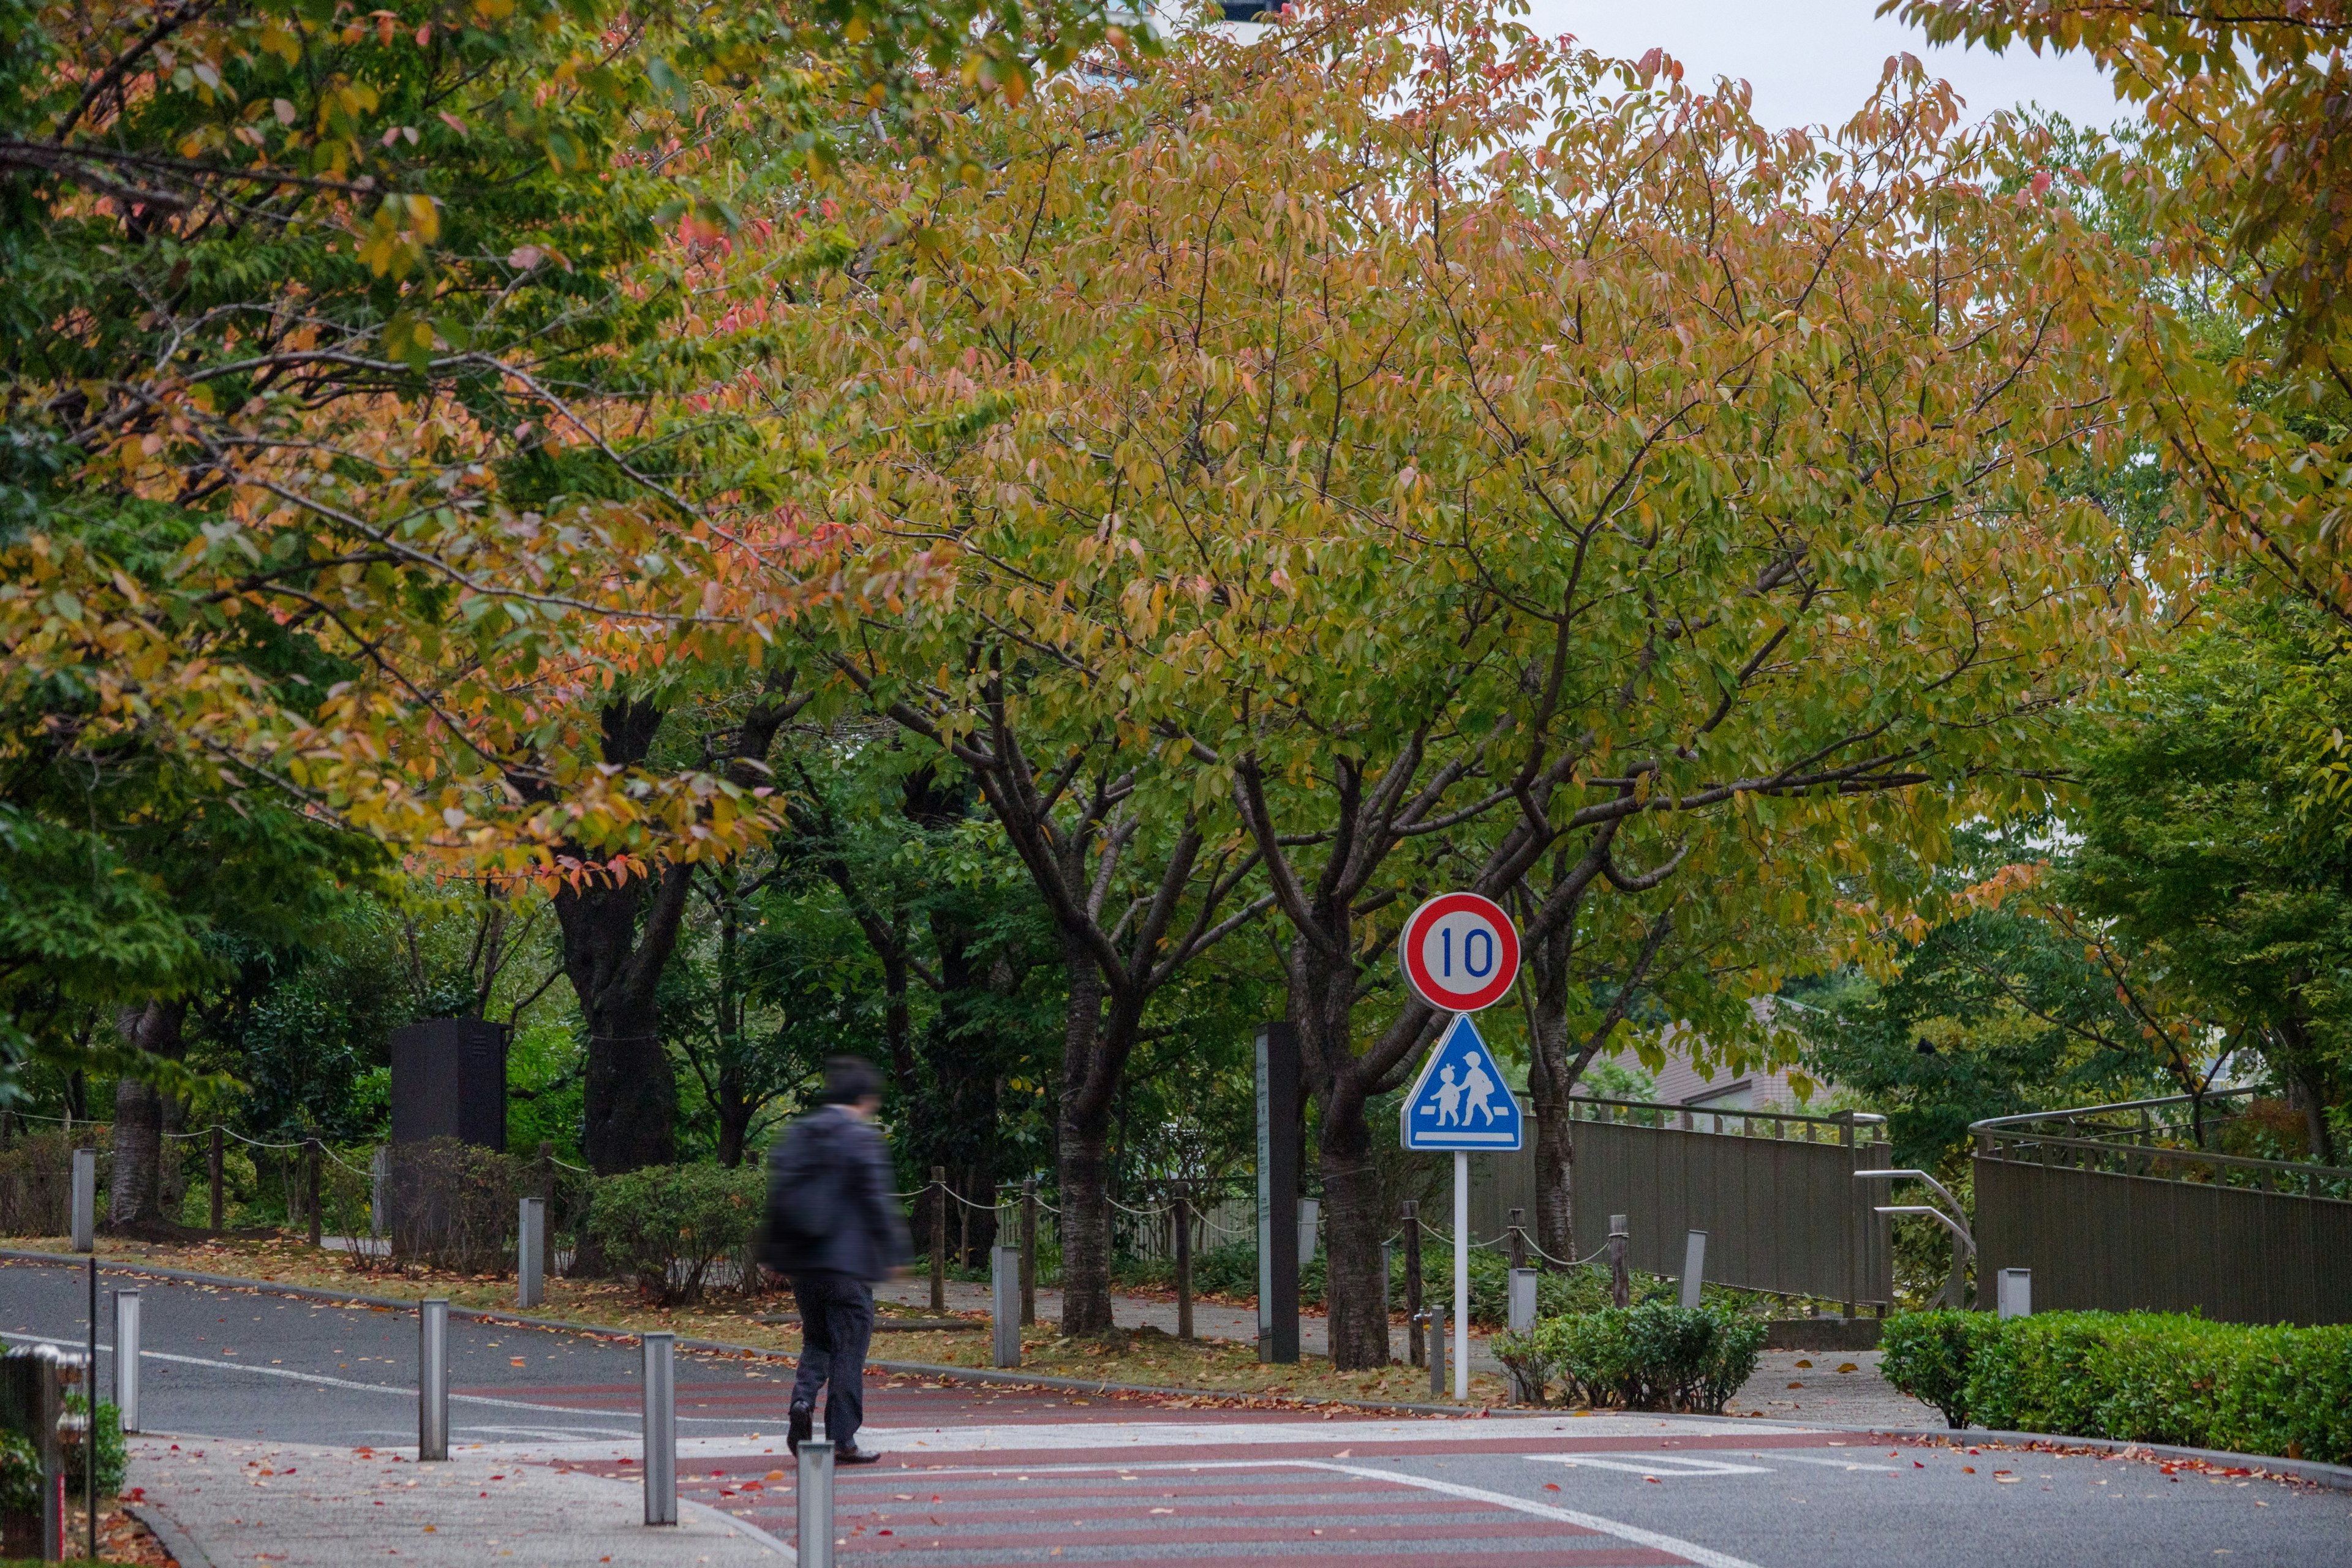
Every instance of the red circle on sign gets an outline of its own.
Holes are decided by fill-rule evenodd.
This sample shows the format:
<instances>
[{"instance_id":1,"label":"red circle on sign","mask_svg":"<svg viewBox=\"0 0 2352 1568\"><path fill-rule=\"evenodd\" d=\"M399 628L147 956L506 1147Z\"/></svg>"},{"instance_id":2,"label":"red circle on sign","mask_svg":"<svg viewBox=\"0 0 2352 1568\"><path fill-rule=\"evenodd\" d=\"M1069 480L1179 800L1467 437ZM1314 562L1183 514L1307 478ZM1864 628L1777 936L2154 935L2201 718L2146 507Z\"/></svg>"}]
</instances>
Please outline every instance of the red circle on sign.
<instances>
[{"instance_id":1,"label":"red circle on sign","mask_svg":"<svg viewBox=\"0 0 2352 1568\"><path fill-rule=\"evenodd\" d=\"M1406 921L1399 940L1400 961L1407 982L1421 999L1442 1011L1469 1013L1492 1005L1509 993L1520 962L1517 930L1506 911L1495 901L1475 893L1459 892L1437 896L1419 906Z\"/></svg>"}]
</instances>

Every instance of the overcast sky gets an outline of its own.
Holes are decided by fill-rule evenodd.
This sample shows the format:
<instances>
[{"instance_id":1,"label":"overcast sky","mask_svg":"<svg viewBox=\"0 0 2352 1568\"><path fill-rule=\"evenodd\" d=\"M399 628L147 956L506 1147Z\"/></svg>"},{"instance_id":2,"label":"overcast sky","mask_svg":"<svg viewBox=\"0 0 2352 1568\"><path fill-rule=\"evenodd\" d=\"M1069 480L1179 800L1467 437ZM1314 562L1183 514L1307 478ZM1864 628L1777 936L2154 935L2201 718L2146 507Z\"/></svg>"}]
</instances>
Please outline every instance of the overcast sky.
<instances>
[{"instance_id":1,"label":"overcast sky","mask_svg":"<svg viewBox=\"0 0 2352 1568\"><path fill-rule=\"evenodd\" d=\"M1849 117L1874 86L1887 57L1906 50L1921 56L1932 72L1950 81L1967 101L1972 118L2031 100L2081 123L2102 130L2126 113L2104 78L2080 54L2054 59L2014 46L2003 56L1957 47L1929 49L1921 35L1893 19L1875 19L1876 0L1534 0L1523 21L1543 34L1570 33L1602 54L1635 58L1655 45L1685 63L1688 83L1701 87L1724 75L1750 82L1758 118L1770 124L1839 122Z\"/></svg>"}]
</instances>

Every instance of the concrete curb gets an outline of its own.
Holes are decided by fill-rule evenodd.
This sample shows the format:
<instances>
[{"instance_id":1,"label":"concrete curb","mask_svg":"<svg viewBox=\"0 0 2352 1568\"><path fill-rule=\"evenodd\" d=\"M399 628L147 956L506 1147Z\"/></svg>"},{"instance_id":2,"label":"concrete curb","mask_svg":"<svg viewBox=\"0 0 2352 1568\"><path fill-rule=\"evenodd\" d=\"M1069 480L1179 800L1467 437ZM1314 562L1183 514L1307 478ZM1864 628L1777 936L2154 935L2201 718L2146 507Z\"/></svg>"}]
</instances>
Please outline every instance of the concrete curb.
<instances>
[{"instance_id":1,"label":"concrete curb","mask_svg":"<svg viewBox=\"0 0 2352 1568\"><path fill-rule=\"evenodd\" d=\"M2011 1447L2035 1445L2096 1449L2117 1454L2142 1455L2161 1459L2191 1460L2228 1468L2243 1468L2263 1476L2286 1477L2352 1493L2352 1466L2151 1443L2094 1437L1979 1428L1894 1429L1880 1427L1824 1428L1912 1441L1934 1441L1964 1446L1990 1444Z\"/></svg>"},{"instance_id":2,"label":"concrete curb","mask_svg":"<svg viewBox=\"0 0 2352 1568\"><path fill-rule=\"evenodd\" d=\"M1376 1413L1451 1415L1466 1418L1487 1414L1503 1416L1540 1415L1541 1411L1400 1402L1362 1402L1307 1395L1272 1395L1231 1390L1134 1385L1025 1373L1015 1371L872 1360L866 1364L889 1373L948 1377L977 1383L1063 1389L1076 1392L1265 1402L1307 1408L1341 1407ZM416 1300L131 1263L101 1262L101 1270L215 1286L284 1294L334 1304L354 1304L405 1311L415 1310ZM488 1309L471 1309L451 1304L450 1316L615 1339L633 1339L639 1331ZM789 1352L725 1342L681 1338L677 1342L680 1350L791 1360ZM0 1260L81 1266L86 1256L0 1247Z\"/></svg>"},{"instance_id":3,"label":"concrete curb","mask_svg":"<svg viewBox=\"0 0 2352 1568\"><path fill-rule=\"evenodd\" d=\"M184 1568L215 1568L213 1562L204 1551L196 1546L173 1517L153 1501L123 1504L125 1510L146 1525L168 1554Z\"/></svg>"}]
</instances>

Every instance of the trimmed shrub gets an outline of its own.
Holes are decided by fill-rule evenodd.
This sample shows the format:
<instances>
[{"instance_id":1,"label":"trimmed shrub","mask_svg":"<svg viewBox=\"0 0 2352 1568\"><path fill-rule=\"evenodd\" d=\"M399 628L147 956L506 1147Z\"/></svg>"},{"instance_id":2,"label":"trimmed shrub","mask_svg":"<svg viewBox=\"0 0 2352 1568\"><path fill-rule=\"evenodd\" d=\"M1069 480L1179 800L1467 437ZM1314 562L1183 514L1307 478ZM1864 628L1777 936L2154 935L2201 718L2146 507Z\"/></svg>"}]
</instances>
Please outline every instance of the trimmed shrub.
<instances>
[{"instance_id":1,"label":"trimmed shrub","mask_svg":"<svg viewBox=\"0 0 2352 1568\"><path fill-rule=\"evenodd\" d=\"M503 1273L509 1267L517 1216L517 1162L501 1152L446 1136L394 1147L391 1156L392 1191L389 1241L393 1261L403 1268L420 1266L477 1275Z\"/></svg>"},{"instance_id":2,"label":"trimmed shrub","mask_svg":"<svg viewBox=\"0 0 2352 1568\"><path fill-rule=\"evenodd\" d=\"M2306 1328L2222 1324L2179 1314L2074 1312L2000 1321L1981 1312L1900 1314L1886 1322L1883 1370L1894 1386L1940 1407L1956 1426L1968 1420L1992 1428L2170 1444L2341 1463L2352 1460L2352 1324Z\"/></svg>"},{"instance_id":3,"label":"trimmed shrub","mask_svg":"<svg viewBox=\"0 0 2352 1568\"><path fill-rule=\"evenodd\" d=\"M1969 1380L1980 1346L1996 1329L1997 1320L1979 1312L1938 1310L1902 1313L1888 1319L1881 1331L1882 1373L1895 1388L1940 1410L1952 1428L1965 1427L1970 1419Z\"/></svg>"},{"instance_id":4,"label":"trimmed shrub","mask_svg":"<svg viewBox=\"0 0 2352 1568\"><path fill-rule=\"evenodd\" d=\"M698 1300L710 1284L731 1283L750 1289L760 1282L748 1253L765 1208L766 1172L756 1163L733 1171L711 1163L653 1167L597 1180L588 1216L589 1228L602 1243L608 1266L635 1278L643 1292L666 1305Z\"/></svg>"},{"instance_id":5,"label":"trimmed shrub","mask_svg":"<svg viewBox=\"0 0 2352 1568\"><path fill-rule=\"evenodd\" d=\"M1686 1309L1661 1301L1541 1320L1528 1339L1546 1363L1542 1374L1558 1373L1570 1395L1595 1407L1721 1413L1727 1401L1754 1373L1768 1330L1765 1321L1706 1308Z\"/></svg>"}]
</instances>

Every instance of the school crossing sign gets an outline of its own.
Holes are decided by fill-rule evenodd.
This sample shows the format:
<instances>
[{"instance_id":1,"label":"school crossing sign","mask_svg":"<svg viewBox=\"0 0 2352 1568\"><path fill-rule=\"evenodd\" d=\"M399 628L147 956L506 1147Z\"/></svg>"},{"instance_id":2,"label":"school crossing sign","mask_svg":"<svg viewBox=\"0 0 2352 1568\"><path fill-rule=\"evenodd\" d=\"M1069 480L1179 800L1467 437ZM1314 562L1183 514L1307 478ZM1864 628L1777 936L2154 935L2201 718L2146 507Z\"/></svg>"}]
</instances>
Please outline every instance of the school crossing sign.
<instances>
[{"instance_id":1,"label":"school crossing sign","mask_svg":"<svg viewBox=\"0 0 2352 1568\"><path fill-rule=\"evenodd\" d=\"M1523 1147L1523 1115L1468 1015L1457 1015L1423 1066L1405 1100L1400 1119L1402 1143L1407 1150L1469 1152L1515 1151Z\"/></svg>"}]
</instances>

